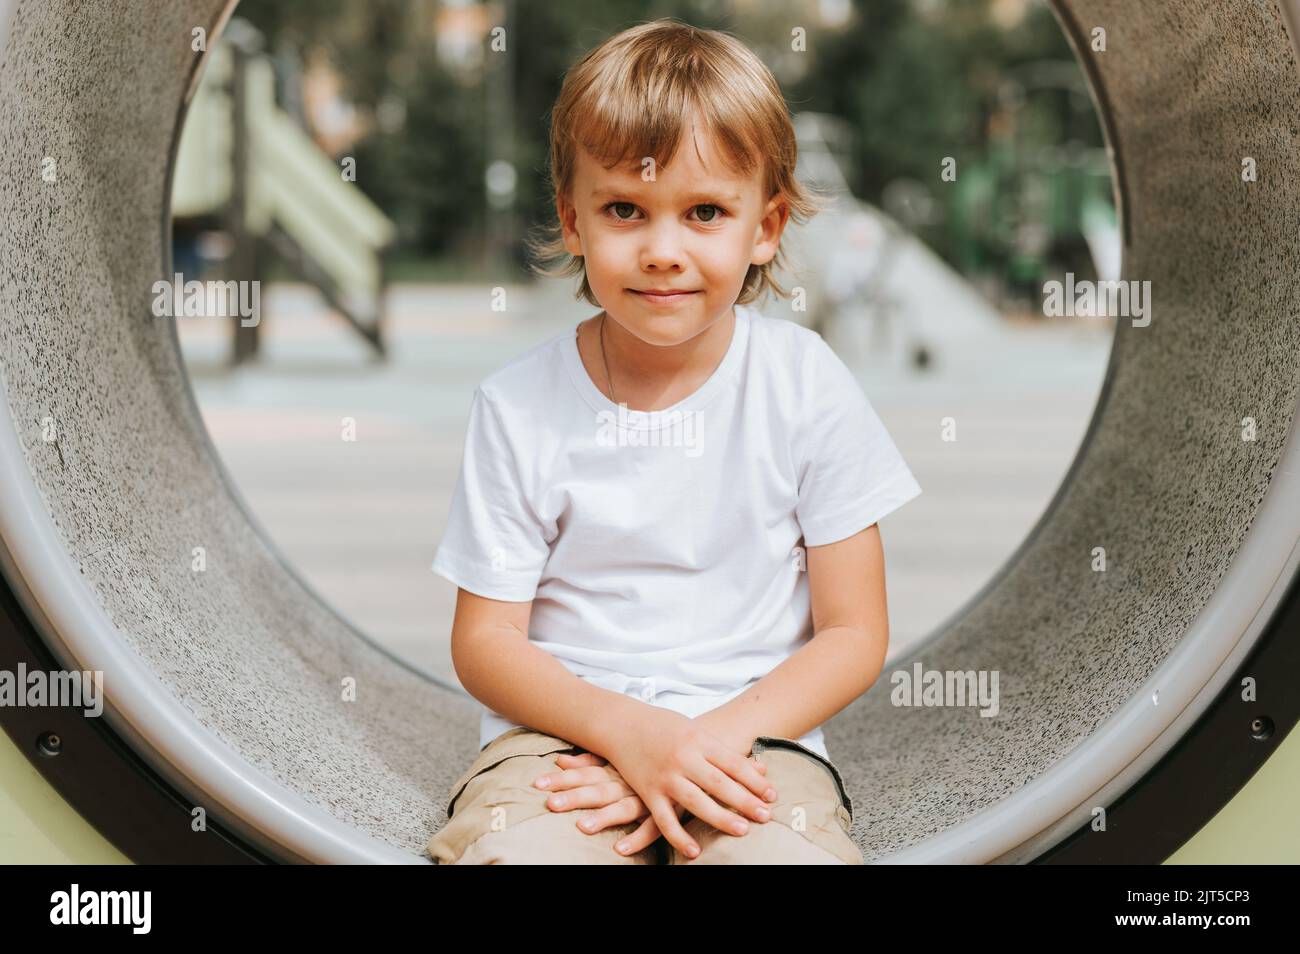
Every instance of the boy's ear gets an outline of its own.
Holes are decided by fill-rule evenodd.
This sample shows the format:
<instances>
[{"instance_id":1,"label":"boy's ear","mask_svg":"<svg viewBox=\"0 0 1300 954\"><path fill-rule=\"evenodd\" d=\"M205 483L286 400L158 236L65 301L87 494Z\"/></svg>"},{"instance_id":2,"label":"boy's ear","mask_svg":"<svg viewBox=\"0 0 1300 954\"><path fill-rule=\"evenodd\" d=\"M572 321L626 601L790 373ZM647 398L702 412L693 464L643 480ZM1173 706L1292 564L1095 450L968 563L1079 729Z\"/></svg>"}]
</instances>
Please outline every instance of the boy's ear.
<instances>
[{"instance_id":1,"label":"boy's ear","mask_svg":"<svg viewBox=\"0 0 1300 954\"><path fill-rule=\"evenodd\" d=\"M790 207L784 197L778 194L769 201L755 232L755 244L751 263L757 265L767 264L774 258L779 247L780 240L790 215Z\"/></svg>"},{"instance_id":2,"label":"boy's ear","mask_svg":"<svg viewBox=\"0 0 1300 954\"><path fill-rule=\"evenodd\" d=\"M577 230L576 209L567 199L566 195L560 194L556 196L556 207L557 217L561 225L564 245L566 250L573 256L582 256L582 250L581 237Z\"/></svg>"}]
</instances>

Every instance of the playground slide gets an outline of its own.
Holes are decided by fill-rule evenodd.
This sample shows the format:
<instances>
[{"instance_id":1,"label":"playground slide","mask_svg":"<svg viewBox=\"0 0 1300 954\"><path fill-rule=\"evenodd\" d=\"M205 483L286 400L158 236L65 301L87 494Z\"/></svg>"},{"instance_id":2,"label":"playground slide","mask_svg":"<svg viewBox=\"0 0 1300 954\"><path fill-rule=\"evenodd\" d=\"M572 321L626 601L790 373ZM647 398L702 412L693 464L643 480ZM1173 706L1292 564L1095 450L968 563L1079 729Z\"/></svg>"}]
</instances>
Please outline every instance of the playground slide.
<instances>
[{"instance_id":1,"label":"playground slide","mask_svg":"<svg viewBox=\"0 0 1300 954\"><path fill-rule=\"evenodd\" d=\"M395 238L396 229L379 208L352 184L348 167L325 154L288 114L277 106L272 63L266 56L250 54L246 68L246 117L249 152L246 158L249 178L245 214L248 233L261 237L277 226L340 295L355 318L367 326L375 320L383 283L381 253ZM172 214L178 217L220 213L230 199L232 186L233 111L230 90L233 56L228 44L216 44L188 107L173 174Z\"/></svg>"}]
</instances>

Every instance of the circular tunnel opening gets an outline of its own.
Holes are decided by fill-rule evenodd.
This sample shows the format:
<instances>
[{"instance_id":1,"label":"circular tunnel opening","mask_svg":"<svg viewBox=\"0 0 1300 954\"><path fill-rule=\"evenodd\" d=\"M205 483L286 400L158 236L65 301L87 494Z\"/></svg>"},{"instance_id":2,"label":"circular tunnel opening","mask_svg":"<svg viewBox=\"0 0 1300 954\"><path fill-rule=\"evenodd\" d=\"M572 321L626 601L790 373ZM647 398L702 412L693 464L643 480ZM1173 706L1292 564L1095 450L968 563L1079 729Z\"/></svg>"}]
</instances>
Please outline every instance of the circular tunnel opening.
<instances>
[{"instance_id":1,"label":"circular tunnel opening","mask_svg":"<svg viewBox=\"0 0 1300 954\"><path fill-rule=\"evenodd\" d=\"M446 214L401 162L385 165L383 156L442 151L466 157L458 186L483 178L474 131L449 140L446 126L423 130L419 95L450 80L413 67L452 40L380 48L377 57L400 64L404 80L360 103L311 91L336 88L347 49L323 58L339 22L295 23L291 56L269 6L259 29L235 17L214 46L185 114L171 191L173 263L164 273L223 281L241 269L262 279L254 345L245 345L242 322L175 315L185 369L209 435L252 514L300 577L379 645L445 682L456 682L448 640L456 587L427 571L429 544L440 537L449 510L474 382L588 313L561 282L528 283L507 253L486 269L489 218ZM967 65L971 22L949 23L935 13L902 18L888 39L877 21L832 21L816 68L768 47L772 28L741 17L734 26L764 50L801 107L794 115L802 180L834 195L834 206L782 241L797 263L785 276L823 306L803 311L770 299L761 310L817 330L852 367L927 490L926 498L887 520L891 657L909 651L985 585L1038 521L1076 452L1096 402L1113 336L1113 321L1042 316L1041 287L1045 279L1117 277L1119 241L1107 157L1082 73L1046 6L1023 5L1017 18L996 20L999 48L979 72ZM948 61L923 104L886 97L849 121L826 88L846 82L878 89L939 56ZM853 135L852 128L883 129L971 78L980 75L979 90L898 144ZM429 264L415 255L432 240L407 205L431 202L430 218L465 222L438 247L485 246L474 254ZM471 112L531 113L557 93L548 88L521 105L495 106L489 82L474 73ZM344 290L360 303L382 298L383 362ZM844 58L870 35L873 48L904 47L905 54L872 59L850 80ZM507 25L552 46L554 25L538 11ZM406 258L390 265L404 280L378 285L385 249L400 227ZM942 162L915 153L960 142L961 176L949 181ZM538 204L516 196L514 235L524 235ZM936 423L947 417L962 440L935 440ZM228 207L234 194L246 195L254 211L236 218ZM541 152L540 129L512 155ZM503 288L511 307L493 311L493 288ZM249 155L239 164L229 154L236 137ZM344 263L333 263L331 242L348 248ZM289 124L316 131L315 139L283 130ZM249 128L237 137L229 131L238 114ZM531 75L513 78L519 88L538 85ZM437 283L422 275L452 274L457 281ZM963 141L991 129L977 149ZM282 61L309 65L277 71Z\"/></svg>"}]
</instances>

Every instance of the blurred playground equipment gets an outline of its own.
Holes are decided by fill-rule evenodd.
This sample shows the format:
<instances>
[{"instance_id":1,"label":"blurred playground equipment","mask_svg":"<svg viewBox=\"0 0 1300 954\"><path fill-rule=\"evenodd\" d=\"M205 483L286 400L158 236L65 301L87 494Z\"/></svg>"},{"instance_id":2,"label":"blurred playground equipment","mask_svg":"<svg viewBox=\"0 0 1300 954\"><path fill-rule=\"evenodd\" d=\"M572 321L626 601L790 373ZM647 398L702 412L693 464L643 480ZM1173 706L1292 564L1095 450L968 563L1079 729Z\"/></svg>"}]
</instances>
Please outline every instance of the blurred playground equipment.
<instances>
[{"instance_id":1,"label":"blurred playground equipment","mask_svg":"<svg viewBox=\"0 0 1300 954\"><path fill-rule=\"evenodd\" d=\"M189 107L176 158L171 206L178 271L201 271L216 265L223 279L257 280L271 251L299 277L319 290L325 299L381 356L384 352L383 328L386 254L397 232L393 224L350 180L349 162L336 163L277 105L273 64L261 51L261 35L245 21L233 19L213 51ZM239 364L257 352L259 325L234 322L232 363Z\"/></svg>"},{"instance_id":2,"label":"blurred playground equipment","mask_svg":"<svg viewBox=\"0 0 1300 954\"><path fill-rule=\"evenodd\" d=\"M1112 195L1111 162L1105 149L1084 147L1083 127L1097 122L1083 78L1074 62L1042 60L1013 69L1002 84L996 122L992 122L986 152L961 159L959 176L942 194L942 222L955 250L957 267L965 275L1002 274L1002 288L1012 297L1037 299L1044 280L1066 271L1107 279L1118 278L1120 239ZM1035 134L1029 103L1051 96L1054 116L1063 117L1065 143L1044 145L1045 136Z\"/></svg>"},{"instance_id":3,"label":"blurred playground equipment","mask_svg":"<svg viewBox=\"0 0 1300 954\"><path fill-rule=\"evenodd\" d=\"M795 308L790 316L835 342L838 351L853 356L855 349L871 353L891 352L919 368L931 362L940 334L949 345L960 341L963 329L983 328L1001 319L999 313L962 277L900 221L852 195L843 168L843 144L850 131L842 119L824 114L802 111L793 117L799 148L798 178L831 200L830 207L802 226L787 227L786 240L791 266L782 273L787 288L803 287L806 312Z\"/></svg>"}]
</instances>

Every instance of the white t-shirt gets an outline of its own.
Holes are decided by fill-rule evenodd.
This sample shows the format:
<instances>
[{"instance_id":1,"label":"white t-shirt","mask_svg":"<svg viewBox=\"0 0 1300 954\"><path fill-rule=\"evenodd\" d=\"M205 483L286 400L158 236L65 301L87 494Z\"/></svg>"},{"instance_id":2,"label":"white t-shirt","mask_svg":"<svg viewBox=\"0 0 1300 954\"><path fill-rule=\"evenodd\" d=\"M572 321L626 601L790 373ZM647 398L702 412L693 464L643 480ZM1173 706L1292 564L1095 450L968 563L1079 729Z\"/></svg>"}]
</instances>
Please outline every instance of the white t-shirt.
<instances>
[{"instance_id":1,"label":"white t-shirt","mask_svg":"<svg viewBox=\"0 0 1300 954\"><path fill-rule=\"evenodd\" d=\"M694 717L735 698L813 637L804 547L833 543L862 531L922 491L853 375L818 334L792 321L766 317L750 306L736 305L732 342L714 373L696 392L661 412L633 412L610 401L593 383L580 358L575 327L543 342L482 380L472 399L462 465L447 526L431 568L458 586L491 599L533 602L528 638L592 684ZM479 747L516 724L484 707ZM798 741L829 758L820 725Z\"/></svg>"}]
</instances>

